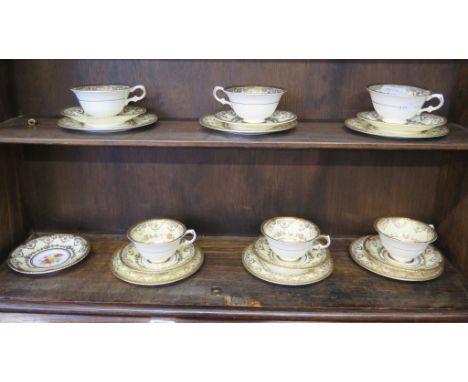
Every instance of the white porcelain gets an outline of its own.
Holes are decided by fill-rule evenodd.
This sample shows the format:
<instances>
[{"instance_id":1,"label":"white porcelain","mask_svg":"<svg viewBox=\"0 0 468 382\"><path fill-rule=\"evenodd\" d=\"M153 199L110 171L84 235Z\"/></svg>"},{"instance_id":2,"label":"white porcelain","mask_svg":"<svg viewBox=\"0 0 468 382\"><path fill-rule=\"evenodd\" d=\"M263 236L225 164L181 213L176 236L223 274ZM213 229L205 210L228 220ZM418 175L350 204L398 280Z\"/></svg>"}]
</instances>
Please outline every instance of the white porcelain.
<instances>
[{"instance_id":1,"label":"white porcelain","mask_svg":"<svg viewBox=\"0 0 468 382\"><path fill-rule=\"evenodd\" d=\"M269 134L281 132L295 128L297 125L297 120L278 124L267 125L264 123L255 124L243 122L243 126L239 123L233 123L223 122L213 115L208 115L200 118L199 123L203 126L209 129L233 134L240 135L245 135L249 136Z\"/></svg>"},{"instance_id":2,"label":"white porcelain","mask_svg":"<svg viewBox=\"0 0 468 382\"><path fill-rule=\"evenodd\" d=\"M447 122L446 118L436 115L427 113L423 113L412 118L406 121L406 123L400 124L389 123L382 120L381 116L376 111L358 112L357 117L362 119L381 130L382 131L387 131L393 133L411 133L409 134L419 133L437 127L444 126Z\"/></svg>"},{"instance_id":3,"label":"white porcelain","mask_svg":"<svg viewBox=\"0 0 468 382\"><path fill-rule=\"evenodd\" d=\"M94 117L110 117L119 114L129 102L136 102L142 99L146 96L146 88L142 85L137 85L132 87L124 85L89 85L71 88L71 90L75 95L84 111L88 114ZM141 95L128 98L130 94L138 89L142 91Z\"/></svg>"},{"instance_id":4,"label":"white porcelain","mask_svg":"<svg viewBox=\"0 0 468 382\"><path fill-rule=\"evenodd\" d=\"M137 224L128 230L127 236L134 244L140 254L149 261L157 263L166 261L173 256L180 245L188 245L194 243L197 237L196 232L192 229L187 230L184 224L172 219L152 219ZM193 235L192 239L188 241L181 241L187 235Z\"/></svg>"},{"instance_id":5,"label":"white porcelain","mask_svg":"<svg viewBox=\"0 0 468 382\"><path fill-rule=\"evenodd\" d=\"M378 232L381 243L389 253L393 259L403 262L411 262L425 251L428 245L437 239L437 234L433 226L424 223L419 221L403 217L385 217L379 219L374 223L374 227Z\"/></svg>"},{"instance_id":6,"label":"white porcelain","mask_svg":"<svg viewBox=\"0 0 468 382\"><path fill-rule=\"evenodd\" d=\"M143 115L146 111L145 107L133 106L125 106L123 110L118 114L114 116L108 117L103 117L97 118L93 116L88 114L80 107L76 106L77 107L70 107L62 110L61 114L65 116L73 119L86 125L90 127L97 128L106 128L115 127L121 125L126 122L138 116Z\"/></svg>"},{"instance_id":7,"label":"white porcelain","mask_svg":"<svg viewBox=\"0 0 468 382\"><path fill-rule=\"evenodd\" d=\"M300 258L306 255L307 252L313 249L324 249L329 247L330 243L330 236L320 234L319 228L313 223L305 219L293 217L276 217L266 220L261 226L261 231L266 238L271 249L281 259L287 261L296 261ZM324 245L319 241L325 241Z\"/></svg>"},{"instance_id":8,"label":"white porcelain","mask_svg":"<svg viewBox=\"0 0 468 382\"><path fill-rule=\"evenodd\" d=\"M440 109L444 103L444 98L442 94L433 94L428 90L406 85L386 84L375 84L367 87L375 110L381 116L383 121L390 123L406 123L406 121L424 112L431 112ZM423 108L424 103L434 98L438 99L439 103L435 106L430 106Z\"/></svg>"},{"instance_id":9,"label":"white porcelain","mask_svg":"<svg viewBox=\"0 0 468 382\"><path fill-rule=\"evenodd\" d=\"M136 129L156 123L158 119L157 115L150 113L146 113L138 116L117 126L105 127L92 127L68 117L65 117L58 120L57 125L63 128L70 130L88 133L97 133L101 134L114 133L124 132L130 130Z\"/></svg>"},{"instance_id":10,"label":"white porcelain","mask_svg":"<svg viewBox=\"0 0 468 382\"><path fill-rule=\"evenodd\" d=\"M254 85L246 86L233 86L225 89L221 86L215 86L213 90L213 95L216 100L224 105L229 105L239 117L241 117L245 122L252 123L261 123L275 112L281 98L286 91L280 88ZM221 98L216 94L221 90L228 98Z\"/></svg>"}]
</instances>

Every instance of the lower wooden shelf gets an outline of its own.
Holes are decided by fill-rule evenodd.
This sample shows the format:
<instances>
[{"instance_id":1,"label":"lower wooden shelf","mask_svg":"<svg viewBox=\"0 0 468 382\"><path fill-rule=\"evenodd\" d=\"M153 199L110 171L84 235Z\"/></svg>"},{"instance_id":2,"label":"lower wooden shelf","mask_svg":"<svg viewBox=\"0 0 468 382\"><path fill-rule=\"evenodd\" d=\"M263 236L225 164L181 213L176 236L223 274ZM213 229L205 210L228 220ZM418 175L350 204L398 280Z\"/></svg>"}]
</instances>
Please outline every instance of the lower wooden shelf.
<instances>
[{"instance_id":1,"label":"lower wooden shelf","mask_svg":"<svg viewBox=\"0 0 468 382\"><path fill-rule=\"evenodd\" d=\"M141 287L127 284L114 277L110 271L109 265L112 253L127 241L122 235L85 235L92 242L92 252L83 262L74 267L54 275L36 277L17 274L8 268L5 262L0 266L0 321L109 321L113 322L169 320L180 321L252 321L292 321L468 321L468 280L447 260L445 273L438 279L421 283L413 283L389 280L373 274L361 268L350 259L347 250L351 238L334 239L331 249L335 262L335 270L331 277L314 285L299 287L288 287L275 285L256 279L245 270L241 263L241 252L254 239L247 237L201 237L198 242L205 254L205 263L199 272L187 280L171 285L160 287Z\"/></svg>"}]
</instances>

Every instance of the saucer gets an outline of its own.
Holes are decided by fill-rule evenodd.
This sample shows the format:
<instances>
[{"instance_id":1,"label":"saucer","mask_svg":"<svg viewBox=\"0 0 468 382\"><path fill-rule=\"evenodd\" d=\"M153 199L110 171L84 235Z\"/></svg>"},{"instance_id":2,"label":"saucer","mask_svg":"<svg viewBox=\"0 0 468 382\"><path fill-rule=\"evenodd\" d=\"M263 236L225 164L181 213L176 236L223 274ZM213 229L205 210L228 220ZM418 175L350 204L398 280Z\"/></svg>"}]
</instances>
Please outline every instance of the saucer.
<instances>
[{"instance_id":1,"label":"saucer","mask_svg":"<svg viewBox=\"0 0 468 382\"><path fill-rule=\"evenodd\" d=\"M43 236L33 239L18 247L10 254L7 263L10 268L20 273L27 274L45 274L55 272L73 266L85 258L88 254L90 250L90 245L88 241L81 237L70 234L52 234L54 235Z\"/></svg>"},{"instance_id":2,"label":"saucer","mask_svg":"<svg viewBox=\"0 0 468 382\"><path fill-rule=\"evenodd\" d=\"M232 110L228 110L226 111L222 111L215 114L215 118L221 122L225 122L230 126L235 129L250 129L254 128L257 129L268 130L275 126L280 125L297 120L297 115L291 112L285 111L275 111L272 116L268 118L262 123L247 123Z\"/></svg>"},{"instance_id":3,"label":"saucer","mask_svg":"<svg viewBox=\"0 0 468 382\"><path fill-rule=\"evenodd\" d=\"M57 123L60 127L71 130L83 132L98 133L111 133L122 132L130 130L135 129L155 123L159 118L154 114L148 113L136 117L124 123L117 126L111 127L92 127L68 117L60 118Z\"/></svg>"},{"instance_id":4,"label":"saucer","mask_svg":"<svg viewBox=\"0 0 468 382\"><path fill-rule=\"evenodd\" d=\"M164 262L160 263L154 263L141 256L137 249L135 247L133 243L130 243L121 250L120 255L121 261L128 267L136 271L143 272L153 272L157 273L166 272L185 265L192 259L195 254L195 248L193 244L183 245L179 246L179 247L174 255Z\"/></svg>"},{"instance_id":5,"label":"saucer","mask_svg":"<svg viewBox=\"0 0 468 382\"><path fill-rule=\"evenodd\" d=\"M295 120L289 122L278 124L274 124L270 126L266 127L263 123L258 124L254 124L242 123L242 126L246 125L240 129L235 128L241 124L234 124L223 122L215 117L214 115L210 115L200 118L199 123L203 126L210 129L234 134L245 135L258 135L275 133L284 131L289 130L297 126L297 121Z\"/></svg>"},{"instance_id":6,"label":"saucer","mask_svg":"<svg viewBox=\"0 0 468 382\"><path fill-rule=\"evenodd\" d=\"M276 284L290 286L296 286L312 284L320 281L330 276L333 271L333 261L331 256L327 256L323 262L303 273L297 274L284 274L275 272L268 268L256 255L253 249L253 245L251 245L245 249L242 258L242 262L247 271L256 277L265 281Z\"/></svg>"},{"instance_id":7,"label":"saucer","mask_svg":"<svg viewBox=\"0 0 468 382\"><path fill-rule=\"evenodd\" d=\"M62 110L61 114L65 116L73 119L79 122L83 123L87 126L95 128L106 128L115 127L120 125L140 115L144 114L147 110L143 107L135 106L126 106L117 116L97 118L85 113L81 107L72 107Z\"/></svg>"},{"instance_id":8,"label":"saucer","mask_svg":"<svg viewBox=\"0 0 468 382\"><path fill-rule=\"evenodd\" d=\"M367 238L364 243L364 246L367 252L375 258L387 264L400 268L415 270L415 271L422 270L429 270L438 268L442 265L443 267L444 260L442 255L433 245L429 245L423 253L410 262L402 262L393 258L383 246L378 235L374 235Z\"/></svg>"},{"instance_id":9,"label":"saucer","mask_svg":"<svg viewBox=\"0 0 468 382\"><path fill-rule=\"evenodd\" d=\"M399 124L384 122L376 111L368 111L358 113L357 117L362 119L379 129L391 132L403 132L412 133L424 131L429 129L446 125L447 121L446 118L430 113L423 113L412 118L403 124Z\"/></svg>"},{"instance_id":10,"label":"saucer","mask_svg":"<svg viewBox=\"0 0 468 382\"><path fill-rule=\"evenodd\" d=\"M204 256L200 249L195 245L195 254L188 262L181 266L162 272L153 272L139 271L131 268L122 261L121 256L122 248L116 251L112 257L111 266L111 270L114 275L121 280L131 284L147 286L154 286L170 284L185 279L189 277L199 270L203 263Z\"/></svg>"},{"instance_id":11,"label":"saucer","mask_svg":"<svg viewBox=\"0 0 468 382\"><path fill-rule=\"evenodd\" d=\"M380 255L373 255L368 252L365 247L365 241L373 236L364 236L352 242L349 247L349 253L353 260L362 267L381 276L393 279L405 281L426 281L434 279L438 277L443 273L444 267L444 261L440 262L436 267L432 267L425 265L426 268L408 269L403 267L399 267L381 260ZM436 258L441 255L436 248L430 245L430 250L433 254L437 252Z\"/></svg>"},{"instance_id":12,"label":"saucer","mask_svg":"<svg viewBox=\"0 0 468 382\"><path fill-rule=\"evenodd\" d=\"M371 124L360 118L351 118L344 122L345 126L350 129L358 132L366 134L386 137L390 138L413 139L424 139L441 137L445 136L449 134L449 130L447 126L442 126L430 128L426 130L412 133L404 132L392 132L376 127Z\"/></svg>"}]
</instances>

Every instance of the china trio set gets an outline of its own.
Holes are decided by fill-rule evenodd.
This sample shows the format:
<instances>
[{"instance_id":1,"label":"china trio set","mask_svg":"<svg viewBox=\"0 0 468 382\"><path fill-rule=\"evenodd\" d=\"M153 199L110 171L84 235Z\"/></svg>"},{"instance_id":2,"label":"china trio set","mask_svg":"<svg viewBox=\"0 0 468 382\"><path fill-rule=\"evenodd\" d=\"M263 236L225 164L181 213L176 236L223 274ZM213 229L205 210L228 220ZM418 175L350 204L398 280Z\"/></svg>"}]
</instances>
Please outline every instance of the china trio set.
<instances>
[{"instance_id":1,"label":"china trio set","mask_svg":"<svg viewBox=\"0 0 468 382\"><path fill-rule=\"evenodd\" d=\"M332 241L329 235L322 234L316 224L303 218L282 216L266 220L259 228L261 234L239 256L246 270L256 277L274 284L294 286L312 284L331 276L334 268L332 253L329 248ZM155 286L169 284L188 278L203 266L204 255L196 243L197 237L195 230L186 228L184 224L176 220L165 218L157 218L138 223L127 231L128 242L112 255L110 269L116 277L131 284ZM383 217L374 222L375 234L370 234L353 241L349 247L349 254L358 265L381 276L404 281L425 281L439 277L444 269L444 257L432 243L438 238L434 226L406 217ZM375 110L362 112L344 122L346 127L360 133L400 139L419 139L441 137L449 133L445 118L431 113L444 105L443 94L432 94L428 90L406 85L380 84L367 87ZM57 122L59 126L66 129L88 133L118 133L154 124L158 118L143 107L128 104L143 99L146 95L145 86L99 85L71 88L81 105L62 110L64 117ZM217 86L212 90L214 98L231 109L200 118L200 124L206 128L232 134L257 135L283 132L297 127L297 117L293 112L276 110L286 90L275 87L250 85L225 88ZM72 234L54 234L33 239L18 247L9 255L8 264L15 271L26 274L42 274L56 272L72 266L84 259L90 251L90 244L85 238ZM439 104L423 108L424 103L435 98ZM142 94L130 96L137 91Z\"/></svg>"}]
</instances>

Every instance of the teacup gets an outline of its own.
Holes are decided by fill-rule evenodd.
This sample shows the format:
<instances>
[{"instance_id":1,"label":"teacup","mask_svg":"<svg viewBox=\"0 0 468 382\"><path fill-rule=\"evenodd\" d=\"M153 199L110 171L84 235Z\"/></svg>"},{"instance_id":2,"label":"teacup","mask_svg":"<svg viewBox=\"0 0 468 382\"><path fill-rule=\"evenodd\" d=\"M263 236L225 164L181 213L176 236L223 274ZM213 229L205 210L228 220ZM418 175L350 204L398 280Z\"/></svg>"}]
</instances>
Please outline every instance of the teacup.
<instances>
[{"instance_id":1,"label":"teacup","mask_svg":"<svg viewBox=\"0 0 468 382\"><path fill-rule=\"evenodd\" d=\"M406 123L410 119L424 112L431 112L440 109L444 103L444 98L442 94L433 94L428 90L423 89L416 87L404 85L386 84L375 84L367 87L375 110L381 117L384 122L402 124ZM422 108L424 103L434 98L439 100L438 105Z\"/></svg>"},{"instance_id":2,"label":"teacup","mask_svg":"<svg viewBox=\"0 0 468 382\"><path fill-rule=\"evenodd\" d=\"M146 96L146 91L144 85L137 85L132 87L124 85L90 85L71 88L71 90L75 95L84 111L94 117L110 117L119 114L129 102L136 102L142 99ZM129 94L139 89L143 92L141 95L128 98Z\"/></svg>"},{"instance_id":3,"label":"teacup","mask_svg":"<svg viewBox=\"0 0 468 382\"><path fill-rule=\"evenodd\" d=\"M306 255L307 252L313 249L324 249L329 247L330 243L330 236L321 234L319 228L313 223L305 219L293 217L276 217L262 222L261 231L266 238L271 249L281 260L288 261L295 261ZM326 243L320 243L321 240Z\"/></svg>"},{"instance_id":4,"label":"teacup","mask_svg":"<svg viewBox=\"0 0 468 382\"><path fill-rule=\"evenodd\" d=\"M235 113L246 122L251 123L262 123L275 112L281 98L286 91L280 88L264 86L250 85L245 86L233 86L225 89L221 86L215 86L213 92L214 97L218 102L231 106ZM218 90L224 92L229 99L217 97Z\"/></svg>"},{"instance_id":5,"label":"teacup","mask_svg":"<svg viewBox=\"0 0 468 382\"><path fill-rule=\"evenodd\" d=\"M437 234L433 226L413 219L402 217L386 217L378 219L374 224L374 227L377 231L382 244L392 258L398 261L405 262L411 262L425 251L428 245L437 239Z\"/></svg>"},{"instance_id":6,"label":"teacup","mask_svg":"<svg viewBox=\"0 0 468 382\"><path fill-rule=\"evenodd\" d=\"M155 263L160 263L165 261L174 255L179 245L186 245L194 243L197 236L195 231L192 229L187 230L184 224L172 219L152 219L137 224L128 230L127 236L134 244L139 253L148 260ZM185 235L193 235L192 240L181 242Z\"/></svg>"}]
</instances>

